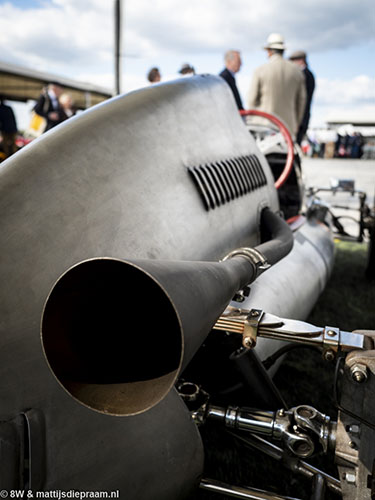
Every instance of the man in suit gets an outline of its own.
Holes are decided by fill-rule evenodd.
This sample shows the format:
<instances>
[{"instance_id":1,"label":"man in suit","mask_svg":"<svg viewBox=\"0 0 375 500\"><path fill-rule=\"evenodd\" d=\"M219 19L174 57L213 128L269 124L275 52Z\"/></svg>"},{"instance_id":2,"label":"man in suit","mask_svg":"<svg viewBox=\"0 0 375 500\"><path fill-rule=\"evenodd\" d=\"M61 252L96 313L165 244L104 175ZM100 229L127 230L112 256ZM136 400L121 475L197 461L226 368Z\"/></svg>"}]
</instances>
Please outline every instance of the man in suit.
<instances>
[{"instance_id":1,"label":"man in suit","mask_svg":"<svg viewBox=\"0 0 375 500\"><path fill-rule=\"evenodd\" d=\"M238 109L240 110L244 109L240 95L236 84L235 75L240 69L242 63L241 59L240 52L235 50L230 50L225 53L224 59L226 68L218 75L221 77L227 82L231 89L233 93Z\"/></svg>"},{"instance_id":2,"label":"man in suit","mask_svg":"<svg viewBox=\"0 0 375 500\"><path fill-rule=\"evenodd\" d=\"M44 88L36 104L33 109L34 112L40 116L46 119L47 123L44 132L52 128L60 123L64 120L62 113L62 108L59 102L59 98L63 91L62 86L56 82L50 82L46 88Z\"/></svg>"},{"instance_id":3,"label":"man in suit","mask_svg":"<svg viewBox=\"0 0 375 500\"><path fill-rule=\"evenodd\" d=\"M249 94L248 103L249 109L259 109L279 117L287 126L291 134L296 137L305 110L306 94L304 78L302 71L293 63L283 58L285 47L284 39L280 34L274 33L268 37L266 46L263 48L267 51L268 57L268 62L255 70L253 76Z\"/></svg>"},{"instance_id":4,"label":"man in suit","mask_svg":"<svg viewBox=\"0 0 375 500\"><path fill-rule=\"evenodd\" d=\"M303 51L295 51L290 55L289 59L301 68L303 72L305 77L306 93L306 104L304 114L298 131L297 138L297 143L300 145L307 131L310 118L310 111L313 93L315 88L315 79L313 73L309 69L307 63L307 54Z\"/></svg>"}]
</instances>

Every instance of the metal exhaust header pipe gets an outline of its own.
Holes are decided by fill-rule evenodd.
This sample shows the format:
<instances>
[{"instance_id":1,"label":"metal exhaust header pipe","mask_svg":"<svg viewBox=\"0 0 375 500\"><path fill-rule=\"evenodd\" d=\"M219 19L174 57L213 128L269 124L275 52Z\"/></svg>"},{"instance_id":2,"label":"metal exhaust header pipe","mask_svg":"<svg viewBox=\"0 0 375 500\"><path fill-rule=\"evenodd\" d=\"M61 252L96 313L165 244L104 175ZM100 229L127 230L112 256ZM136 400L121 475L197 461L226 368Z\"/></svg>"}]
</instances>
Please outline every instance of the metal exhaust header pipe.
<instances>
[{"instance_id":1,"label":"metal exhaust header pipe","mask_svg":"<svg viewBox=\"0 0 375 500\"><path fill-rule=\"evenodd\" d=\"M45 303L41 326L41 337L44 353L51 370L59 382L70 395L85 406L102 413L121 416L138 414L151 408L163 399L174 385L180 372L185 368L235 294L257 278L259 273L269 266L266 253L269 248L271 264L275 259L275 240L254 249L238 249L222 262L204 262L141 260L128 261L104 257L84 261L67 270L56 282ZM274 236L279 237L278 225ZM272 217L280 218L270 212Z\"/></svg>"}]
</instances>

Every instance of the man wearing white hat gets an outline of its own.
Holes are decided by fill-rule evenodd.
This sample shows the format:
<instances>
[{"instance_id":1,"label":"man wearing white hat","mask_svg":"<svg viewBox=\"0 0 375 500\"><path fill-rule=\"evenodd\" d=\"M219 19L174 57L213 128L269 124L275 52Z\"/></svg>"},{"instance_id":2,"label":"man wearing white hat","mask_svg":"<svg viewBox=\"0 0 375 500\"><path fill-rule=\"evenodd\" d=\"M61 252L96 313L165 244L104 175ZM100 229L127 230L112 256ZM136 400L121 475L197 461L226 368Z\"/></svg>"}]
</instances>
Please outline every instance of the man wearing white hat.
<instances>
[{"instance_id":1,"label":"man wearing white hat","mask_svg":"<svg viewBox=\"0 0 375 500\"><path fill-rule=\"evenodd\" d=\"M269 59L267 63L257 68L254 72L250 89L248 101L248 105L249 109L259 109L279 117L287 126L294 137L296 136L305 111L306 94L304 77L302 71L293 63L284 59L283 55L285 48L284 38L280 34L274 33L268 37L266 46L264 48L267 52Z\"/></svg>"}]
</instances>

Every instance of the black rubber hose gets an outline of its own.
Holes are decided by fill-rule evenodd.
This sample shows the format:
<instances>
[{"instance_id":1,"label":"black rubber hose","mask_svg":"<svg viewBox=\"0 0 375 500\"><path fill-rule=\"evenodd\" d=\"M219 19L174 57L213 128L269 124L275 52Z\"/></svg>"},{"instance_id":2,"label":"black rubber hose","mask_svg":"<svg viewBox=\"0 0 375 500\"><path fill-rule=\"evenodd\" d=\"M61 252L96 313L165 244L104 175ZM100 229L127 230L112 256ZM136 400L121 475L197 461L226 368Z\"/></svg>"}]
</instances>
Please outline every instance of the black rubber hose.
<instances>
[{"instance_id":1,"label":"black rubber hose","mask_svg":"<svg viewBox=\"0 0 375 500\"><path fill-rule=\"evenodd\" d=\"M255 248L266 257L268 263L272 265L278 262L292 250L294 241L293 233L287 223L278 215L273 212L268 208L266 208L262 211L261 218L261 229L262 233L267 235L268 241L262 243Z\"/></svg>"},{"instance_id":2,"label":"black rubber hose","mask_svg":"<svg viewBox=\"0 0 375 500\"><path fill-rule=\"evenodd\" d=\"M318 352L322 352L318 346L310 345L297 344L297 343L292 344L288 343L264 360L261 362L266 370L270 369L280 357L289 352L296 349L312 349Z\"/></svg>"}]
</instances>

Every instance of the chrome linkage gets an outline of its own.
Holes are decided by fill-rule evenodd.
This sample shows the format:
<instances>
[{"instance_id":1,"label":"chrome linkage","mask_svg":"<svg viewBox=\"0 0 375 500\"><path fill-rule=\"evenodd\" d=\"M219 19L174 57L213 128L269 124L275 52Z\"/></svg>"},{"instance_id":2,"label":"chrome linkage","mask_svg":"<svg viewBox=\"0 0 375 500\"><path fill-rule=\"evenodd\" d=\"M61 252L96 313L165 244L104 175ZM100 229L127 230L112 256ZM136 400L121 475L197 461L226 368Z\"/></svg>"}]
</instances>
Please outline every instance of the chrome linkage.
<instances>
[{"instance_id":1,"label":"chrome linkage","mask_svg":"<svg viewBox=\"0 0 375 500\"><path fill-rule=\"evenodd\" d=\"M254 348L258 337L281 340L319 346L323 349L325 359L330 360L335 359L337 353L341 351L346 352L356 349L364 349L364 335L353 332L348 332L332 327L318 327L302 321L281 318L258 309L246 310L228 306L215 324L214 329L242 335L242 345L246 348Z\"/></svg>"},{"instance_id":2,"label":"chrome linkage","mask_svg":"<svg viewBox=\"0 0 375 500\"><path fill-rule=\"evenodd\" d=\"M320 447L319 451L327 452L328 448L334 448L336 428L336 422L331 422L330 417L321 413L311 406L303 405L292 408L288 410L282 409L275 412L229 406L225 408L213 405L205 404L192 414L195 421L198 425L203 424L210 420L222 422L226 427L254 434L267 436L271 439L280 440L292 454L300 458L308 458Z\"/></svg>"}]
</instances>

